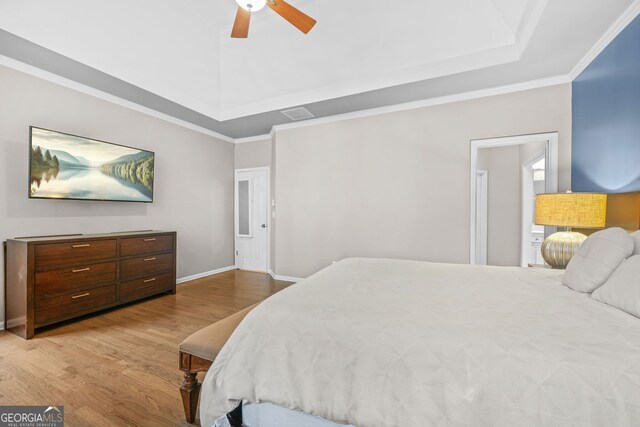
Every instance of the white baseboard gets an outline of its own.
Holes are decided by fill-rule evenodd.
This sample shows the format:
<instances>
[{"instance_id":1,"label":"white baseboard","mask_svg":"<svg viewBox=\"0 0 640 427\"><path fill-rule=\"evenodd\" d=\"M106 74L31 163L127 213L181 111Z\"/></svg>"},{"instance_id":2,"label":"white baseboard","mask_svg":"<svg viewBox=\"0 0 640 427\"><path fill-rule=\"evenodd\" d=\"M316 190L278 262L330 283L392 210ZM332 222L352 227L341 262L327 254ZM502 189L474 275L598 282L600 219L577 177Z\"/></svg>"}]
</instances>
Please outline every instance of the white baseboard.
<instances>
[{"instance_id":1,"label":"white baseboard","mask_svg":"<svg viewBox=\"0 0 640 427\"><path fill-rule=\"evenodd\" d=\"M301 281L305 279L301 278L298 278L294 277L277 275L271 270L268 271L272 278L276 280L292 282L296 283Z\"/></svg>"},{"instance_id":2,"label":"white baseboard","mask_svg":"<svg viewBox=\"0 0 640 427\"><path fill-rule=\"evenodd\" d=\"M176 283L179 284L206 277L236 269L236 265L232 266L229 266L197 274L189 276L184 277L177 279Z\"/></svg>"},{"instance_id":3,"label":"white baseboard","mask_svg":"<svg viewBox=\"0 0 640 427\"><path fill-rule=\"evenodd\" d=\"M4 330L5 328L5 322L3 321L1 322L0 323L0 330Z\"/></svg>"},{"instance_id":4,"label":"white baseboard","mask_svg":"<svg viewBox=\"0 0 640 427\"><path fill-rule=\"evenodd\" d=\"M179 284L202 278L210 276L232 270L237 269L237 266L229 266L218 269L189 276L177 279L176 283ZM268 270L268 274L276 280L292 282L296 283L301 281L304 279L293 277L276 275L272 270Z\"/></svg>"}]
</instances>

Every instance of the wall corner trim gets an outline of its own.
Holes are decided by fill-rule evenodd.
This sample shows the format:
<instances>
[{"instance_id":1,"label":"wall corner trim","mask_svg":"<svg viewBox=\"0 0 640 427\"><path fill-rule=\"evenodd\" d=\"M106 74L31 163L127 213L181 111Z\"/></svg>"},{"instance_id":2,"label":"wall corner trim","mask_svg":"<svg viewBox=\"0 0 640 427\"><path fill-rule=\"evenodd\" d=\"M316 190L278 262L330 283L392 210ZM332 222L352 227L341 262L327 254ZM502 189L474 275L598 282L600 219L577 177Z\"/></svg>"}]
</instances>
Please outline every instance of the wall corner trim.
<instances>
[{"instance_id":1,"label":"wall corner trim","mask_svg":"<svg viewBox=\"0 0 640 427\"><path fill-rule=\"evenodd\" d=\"M571 71L569 75L571 81L575 80L589 65L640 13L640 0L635 0L625 11L612 25Z\"/></svg>"},{"instance_id":2,"label":"wall corner trim","mask_svg":"<svg viewBox=\"0 0 640 427\"><path fill-rule=\"evenodd\" d=\"M228 271L236 269L235 265L229 266L193 275L180 278L177 279L176 283L179 284L214 275Z\"/></svg>"}]
</instances>

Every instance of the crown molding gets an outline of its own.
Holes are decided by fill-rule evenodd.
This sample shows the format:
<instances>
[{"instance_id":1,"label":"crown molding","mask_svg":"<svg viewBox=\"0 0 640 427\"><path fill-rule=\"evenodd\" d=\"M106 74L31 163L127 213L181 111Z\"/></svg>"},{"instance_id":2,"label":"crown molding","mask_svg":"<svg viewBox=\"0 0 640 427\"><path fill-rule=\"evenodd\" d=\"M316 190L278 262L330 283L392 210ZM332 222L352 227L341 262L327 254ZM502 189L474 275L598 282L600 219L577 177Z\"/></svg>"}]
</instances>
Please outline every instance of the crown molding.
<instances>
[{"instance_id":1,"label":"crown molding","mask_svg":"<svg viewBox=\"0 0 640 427\"><path fill-rule=\"evenodd\" d=\"M474 91L428 99L358 111L354 112L306 120L298 122L276 125L272 127L271 136L280 131L335 122L357 118L361 118L417 109L457 102L523 91L562 84L570 83L571 80L568 75L561 75L548 78L519 83Z\"/></svg>"},{"instance_id":2,"label":"crown molding","mask_svg":"<svg viewBox=\"0 0 640 427\"><path fill-rule=\"evenodd\" d=\"M569 73L571 81L575 80L588 66L629 24L632 21L640 14L640 0L635 0L615 22L609 28L605 33Z\"/></svg>"},{"instance_id":3,"label":"crown molding","mask_svg":"<svg viewBox=\"0 0 640 427\"><path fill-rule=\"evenodd\" d=\"M235 142L234 138L221 134L149 108L142 106L138 104L85 85L38 68L2 55L0 55L0 64L7 67L24 73L59 85L112 103L182 127L191 130L231 143Z\"/></svg>"},{"instance_id":4,"label":"crown molding","mask_svg":"<svg viewBox=\"0 0 640 427\"><path fill-rule=\"evenodd\" d=\"M568 82L566 75L544 79L453 95L370 109L279 125L273 126L269 134L240 138L233 138L190 123L124 99L29 65L0 54L0 64L16 70L71 89L162 120L227 142L237 144L273 139L277 131L345 120L353 118L372 116L395 112L415 109L454 102L520 91L541 87L554 85Z\"/></svg>"},{"instance_id":5,"label":"crown molding","mask_svg":"<svg viewBox=\"0 0 640 427\"><path fill-rule=\"evenodd\" d=\"M577 78L598 55L640 14L640 0L635 0L631 4L567 75L562 75L531 81L451 95L341 114L323 117L297 122L275 125L271 129L270 134L239 138L235 138L216 132L113 95L2 55L0 55L0 64L7 67L77 91L190 130L230 143L239 144L274 139L278 131L335 122L350 119L367 117L421 108L527 90L571 82ZM541 4L546 4L548 0L543 0Z\"/></svg>"},{"instance_id":6,"label":"crown molding","mask_svg":"<svg viewBox=\"0 0 640 427\"><path fill-rule=\"evenodd\" d=\"M254 142L267 140L271 140L271 134L266 134L262 135L259 135L250 137L238 138L232 141L236 144L240 144Z\"/></svg>"}]
</instances>

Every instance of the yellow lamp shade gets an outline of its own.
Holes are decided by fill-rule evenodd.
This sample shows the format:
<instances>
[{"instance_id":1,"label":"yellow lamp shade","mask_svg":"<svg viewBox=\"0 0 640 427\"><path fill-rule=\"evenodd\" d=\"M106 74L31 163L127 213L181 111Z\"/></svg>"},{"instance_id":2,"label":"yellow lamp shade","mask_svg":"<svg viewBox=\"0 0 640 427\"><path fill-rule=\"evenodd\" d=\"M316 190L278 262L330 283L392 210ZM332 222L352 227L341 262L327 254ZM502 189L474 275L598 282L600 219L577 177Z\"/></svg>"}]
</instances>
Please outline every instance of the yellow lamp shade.
<instances>
[{"instance_id":1,"label":"yellow lamp shade","mask_svg":"<svg viewBox=\"0 0 640 427\"><path fill-rule=\"evenodd\" d=\"M607 199L607 194L591 193L559 193L557 194L541 194L536 196L536 208L535 223L539 225L554 226L576 228L604 228L606 223Z\"/></svg>"}]
</instances>

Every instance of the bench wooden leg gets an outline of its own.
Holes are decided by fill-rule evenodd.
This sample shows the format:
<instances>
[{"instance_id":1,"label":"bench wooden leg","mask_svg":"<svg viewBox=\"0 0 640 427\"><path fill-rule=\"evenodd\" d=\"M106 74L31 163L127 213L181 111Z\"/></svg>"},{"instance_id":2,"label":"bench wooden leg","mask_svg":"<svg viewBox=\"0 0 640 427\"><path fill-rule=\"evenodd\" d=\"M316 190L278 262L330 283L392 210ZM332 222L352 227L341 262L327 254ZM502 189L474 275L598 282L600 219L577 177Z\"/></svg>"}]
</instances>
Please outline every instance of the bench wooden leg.
<instances>
[{"instance_id":1,"label":"bench wooden leg","mask_svg":"<svg viewBox=\"0 0 640 427\"><path fill-rule=\"evenodd\" d=\"M184 380L180 388L186 420L190 423L193 423L195 419L201 385L198 381L197 376L197 372L205 372L210 368L212 361L204 359L186 352L180 351L180 368L184 374Z\"/></svg>"},{"instance_id":2,"label":"bench wooden leg","mask_svg":"<svg viewBox=\"0 0 640 427\"><path fill-rule=\"evenodd\" d=\"M194 422L196 414L200 389L201 385L198 381L196 373L184 372L184 381L180 388L186 418L187 422L192 423Z\"/></svg>"}]
</instances>

